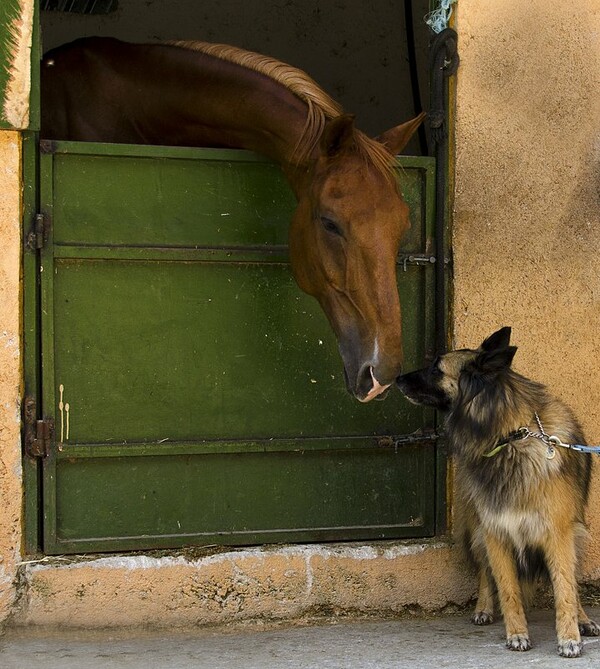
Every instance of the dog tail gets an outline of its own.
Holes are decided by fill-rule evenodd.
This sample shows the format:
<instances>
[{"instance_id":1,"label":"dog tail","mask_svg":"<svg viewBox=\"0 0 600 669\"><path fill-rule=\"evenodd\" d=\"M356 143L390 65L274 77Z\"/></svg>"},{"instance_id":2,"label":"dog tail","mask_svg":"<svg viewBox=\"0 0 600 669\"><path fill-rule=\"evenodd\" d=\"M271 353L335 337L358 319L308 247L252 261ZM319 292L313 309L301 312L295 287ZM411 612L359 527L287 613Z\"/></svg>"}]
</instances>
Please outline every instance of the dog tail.
<instances>
[{"instance_id":1,"label":"dog tail","mask_svg":"<svg viewBox=\"0 0 600 669\"><path fill-rule=\"evenodd\" d=\"M523 602L525 609L530 609L535 600L539 583L548 581L549 573L543 553L540 549L536 548L527 547L524 551L520 551L516 556L517 571L520 583Z\"/></svg>"},{"instance_id":2,"label":"dog tail","mask_svg":"<svg viewBox=\"0 0 600 669\"><path fill-rule=\"evenodd\" d=\"M539 580L548 578L549 574L544 555L542 550L538 548L526 547L524 551L519 551L516 557L517 570L520 581L527 583L534 583Z\"/></svg>"}]
</instances>

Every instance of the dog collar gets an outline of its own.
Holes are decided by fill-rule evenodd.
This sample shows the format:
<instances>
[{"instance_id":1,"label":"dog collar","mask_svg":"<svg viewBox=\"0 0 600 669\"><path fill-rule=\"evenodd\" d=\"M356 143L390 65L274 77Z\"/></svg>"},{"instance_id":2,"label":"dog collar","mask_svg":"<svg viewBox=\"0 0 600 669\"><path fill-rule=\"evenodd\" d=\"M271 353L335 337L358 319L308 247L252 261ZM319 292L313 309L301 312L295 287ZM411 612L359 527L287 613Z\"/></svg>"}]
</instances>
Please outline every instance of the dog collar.
<instances>
[{"instance_id":1,"label":"dog collar","mask_svg":"<svg viewBox=\"0 0 600 669\"><path fill-rule=\"evenodd\" d=\"M492 457L498 453L511 442L516 441L522 440L527 438L532 435L527 427L521 427L516 430L495 444L494 448L487 453L484 454L484 457Z\"/></svg>"},{"instance_id":2,"label":"dog collar","mask_svg":"<svg viewBox=\"0 0 600 669\"><path fill-rule=\"evenodd\" d=\"M525 439L532 437L541 440L547 447L546 458L553 459L556 453L555 447L561 447L581 452L600 454L600 446L590 446L583 444L573 444L563 443L559 437L555 435L548 435L545 431L537 412L533 413L540 432L534 432L524 425L498 442L496 444L492 450L484 454L484 457L492 457L498 453L511 442Z\"/></svg>"}]
</instances>

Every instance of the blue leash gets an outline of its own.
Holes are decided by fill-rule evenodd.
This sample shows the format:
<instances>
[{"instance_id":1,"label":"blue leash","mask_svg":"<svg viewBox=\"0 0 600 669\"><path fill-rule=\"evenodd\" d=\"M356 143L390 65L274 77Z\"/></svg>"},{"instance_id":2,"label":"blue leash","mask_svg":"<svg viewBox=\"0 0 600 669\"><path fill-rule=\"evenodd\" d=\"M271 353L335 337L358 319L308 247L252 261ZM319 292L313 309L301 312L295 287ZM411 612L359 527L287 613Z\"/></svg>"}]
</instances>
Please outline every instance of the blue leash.
<instances>
[{"instance_id":1,"label":"blue leash","mask_svg":"<svg viewBox=\"0 0 600 669\"><path fill-rule=\"evenodd\" d=\"M561 441L557 436L552 435L548 437L548 441L550 445L555 446L563 447L569 449L586 453L591 453L600 454L600 446L592 446L577 444L566 444Z\"/></svg>"},{"instance_id":2,"label":"blue leash","mask_svg":"<svg viewBox=\"0 0 600 669\"><path fill-rule=\"evenodd\" d=\"M540 440L547 445L547 458L552 459L555 455L555 447L560 447L584 453L592 453L600 455L600 446L592 446L580 444L571 444L565 443L558 437L554 435L548 435L544 430L537 412L534 415L540 431L539 433L531 431L528 427L521 427L516 431L500 442L490 451L483 456L486 457L491 457L495 455L506 446L513 441L518 441L532 437Z\"/></svg>"}]
</instances>

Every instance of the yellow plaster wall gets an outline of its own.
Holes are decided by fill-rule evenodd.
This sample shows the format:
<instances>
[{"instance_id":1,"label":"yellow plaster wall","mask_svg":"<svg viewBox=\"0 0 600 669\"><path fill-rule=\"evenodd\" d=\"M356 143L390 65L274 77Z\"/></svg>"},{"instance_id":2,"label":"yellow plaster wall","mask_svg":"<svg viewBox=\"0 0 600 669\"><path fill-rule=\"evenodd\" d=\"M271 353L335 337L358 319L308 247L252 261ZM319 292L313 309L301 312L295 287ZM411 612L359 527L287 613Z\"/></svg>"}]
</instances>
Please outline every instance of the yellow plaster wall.
<instances>
[{"instance_id":1,"label":"yellow plaster wall","mask_svg":"<svg viewBox=\"0 0 600 669\"><path fill-rule=\"evenodd\" d=\"M20 325L21 300L20 279L21 236L20 232L21 202L20 156L21 146L19 133L11 131L0 131L0 622L10 609L16 594L14 582L18 563L20 559L22 483L20 445L21 348Z\"/></svg>"},{"instance_id":2,"label":"yellow plaster wall","mask_svg":"<svg viewBox=\"0 0 600 669\"><path fill-rule=\"evenodd\" d=\"M387 543L372 545L347 545L270 547L234 550L195 560L182 557L110 556L82 562L29 565L24 570L24 580L29 584L12 621L21 625L55 625L73 627L116 627L138 625L173 628L251 620L269 621L292 620L314 616L348 614L387 616L420 611L438 611L450 603L464 604L473 593L473 578L455 558L453 549L445 544L434 543L402 545Z\"/></svg>"},{"instance_id":3,"label":"yellow plaster wall","mask_svg":"<svg viewBox=\"0 0 600 669\"><path fill-rule=\"evenodd\" d=\"M514 366L523 373L547 384L553 392L572 406L580 418L589 441L600 445L600 4L596 0L550 3L545 0L486 2L459 0L457 10L461 63L457 85L456 140L456 184L453 240L455 283L454 329L457 346L475 345L499 326L512 325L514 343L519 346ZM590 512L591 539L583 571L587 577L600 578L600 515ZM600 466L596 467L590 509L600 506Z\"/></svg>"}]
</instances>

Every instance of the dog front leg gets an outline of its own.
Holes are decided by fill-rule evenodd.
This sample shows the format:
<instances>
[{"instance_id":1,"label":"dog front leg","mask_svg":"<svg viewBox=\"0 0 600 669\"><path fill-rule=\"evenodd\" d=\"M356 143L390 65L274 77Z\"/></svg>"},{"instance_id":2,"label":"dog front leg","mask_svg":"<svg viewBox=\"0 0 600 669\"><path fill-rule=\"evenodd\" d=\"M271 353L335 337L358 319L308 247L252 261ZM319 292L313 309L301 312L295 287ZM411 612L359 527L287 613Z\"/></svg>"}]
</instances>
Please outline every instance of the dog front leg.
<instances>
[{"instance_id":1,"label":"dog front leg","mask_svg":"<svg viewBox=\"0 0 600 669\"><path fill-rule=\"evenodd\" d=\"M556 626L559 656L568 657L580 657L582 650L582 646L578 621L581 612L575 572L576 558L574 537L572 527L563 531L558 528L552 532L545 549L547 565L550 575L554 592L556 615Z\"/></svg>"},{"instance_id":2,"label":"dog front leg","mask_svg":"<svg viewBox=\"0 0 600 669\"><path fill-rule=\"evenodd\" d=\"M491 533L485 532L485 542L488 559L497 588L502 613L504 617L507 638L506 645L510 650L521 651L528 651L531 647L516 567L512 551L510 547Z\"/></svg>"}]
</instances>

